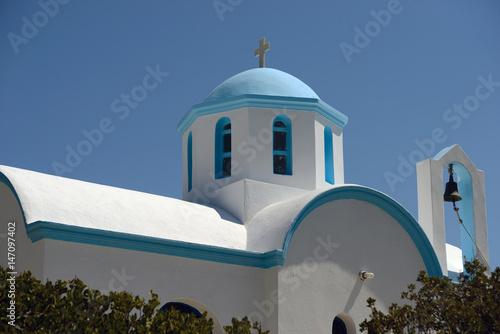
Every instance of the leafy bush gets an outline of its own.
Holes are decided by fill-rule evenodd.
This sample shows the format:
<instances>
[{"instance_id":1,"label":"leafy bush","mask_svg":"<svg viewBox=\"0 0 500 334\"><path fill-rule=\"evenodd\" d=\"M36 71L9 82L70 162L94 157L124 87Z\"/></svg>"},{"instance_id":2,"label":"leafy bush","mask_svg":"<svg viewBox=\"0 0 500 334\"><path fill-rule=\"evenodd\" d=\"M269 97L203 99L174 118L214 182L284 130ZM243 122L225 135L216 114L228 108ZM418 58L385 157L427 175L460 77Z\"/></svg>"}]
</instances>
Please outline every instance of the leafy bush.
<instances>
[{"instance_id":1,"label":"leafy bush","mask_svg":"<svg viewBox=\"0 0 500 334\"><path fill-rule=\"evenodd\" d=\"M375 299L370 298L366 301L371 309L370 320L363 321L360 325L361 330L370 333L384 333L391 332L396 333L500 333L500 267L496 268L490 275L485 274L487 268L477 260L464 263L464 273L459 275L457 284L453 282L447 277L430 277L423 271L418 275L417 280L422 286L417 291L415 284L408 285L408 291L403 292L401 298L410 301L412 305L406 304L401 306L395 303L390 306L386 315L375 307Z\"/></svg>"},{"instance_id":2,"label":"leafy bush","mask_svg":"<svg viewBox=\"0 0 500 334\"><path fill-rule=\"evenodd\" d=\"M213 327L213 319L208 319L205 311L200 318L192 313L184 313L174 309L163 311L159 310L160 302L157 294L150 292L151 297L147 302L143 297L135 296L127 292L111 292L106 295L101 293L97 290L90 289L78 278L67 281L58 280L54 283L48 281L44 284L32 276L27 270L16 277L0 266L0 294L2 298L0 304L0 333L16 333L20 331L31 333L154 333L181 334L211 334ZM258 323L251 324L246 317L240 321L233 317L233 326L223 326L228 333L251 333L250 328L259 328ZM11 305L11 300L15 300L14 309ZM258 333L269 333L263 332L258 329Z\"/></svg>"}]
</instances>

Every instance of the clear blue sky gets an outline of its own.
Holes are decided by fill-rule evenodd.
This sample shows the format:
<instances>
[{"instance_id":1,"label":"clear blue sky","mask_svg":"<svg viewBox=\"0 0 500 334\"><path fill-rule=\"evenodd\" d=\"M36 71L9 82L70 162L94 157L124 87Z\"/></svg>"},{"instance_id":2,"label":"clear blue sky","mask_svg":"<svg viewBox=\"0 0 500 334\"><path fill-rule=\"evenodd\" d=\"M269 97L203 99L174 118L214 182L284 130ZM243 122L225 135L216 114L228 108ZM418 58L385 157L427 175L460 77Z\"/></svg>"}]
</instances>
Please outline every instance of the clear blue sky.
<instances>
[{"instance_id":1,"label":"clear blue sky","mask_svg":"<svg viewBox=\"0 0 500 334\"><path fill-rule=\"evenodd\" d=\"M85 137L82 131L97 128L103 119L109 119L113 128L65 177L180 198L181 194L181 136L176 130L177 123L193 104L200 103L219 84L230 76L259 65L253 53L261 36L272 44L266 58L266 66L279 69L298 77L312 88L323 100L348 116L349 121L344 130L345 182L369 186L390 195L417 217L416 173L410 172L391 188L384 174L389 171L397 175L400 158L419 157L417 141L433 141L421 156L431 158L444 147L459 144L485 176L491 266L500 266L500 212L499 133L500 115L500 4L497 0L481 1L382 0L378 1L280 1L220 0L216 11L213 1L69 1L41 0L42 5L35 1L2 1L0 5L0 164L54 174L53 162L65 163L68 147L75 149ZM113 112L112 104L123 107L122 94L139 93L148 67L170 73L126 114ZM432 131L441 129L440 143L432 138ZM492 83L476 92L481 79ZM469 103L465 107L460 115L453 107ZM456 233L450 233L449 240L457 244ZM450 229L458 231L457 222L453 220Z\"/></svg>"}]
</instances>

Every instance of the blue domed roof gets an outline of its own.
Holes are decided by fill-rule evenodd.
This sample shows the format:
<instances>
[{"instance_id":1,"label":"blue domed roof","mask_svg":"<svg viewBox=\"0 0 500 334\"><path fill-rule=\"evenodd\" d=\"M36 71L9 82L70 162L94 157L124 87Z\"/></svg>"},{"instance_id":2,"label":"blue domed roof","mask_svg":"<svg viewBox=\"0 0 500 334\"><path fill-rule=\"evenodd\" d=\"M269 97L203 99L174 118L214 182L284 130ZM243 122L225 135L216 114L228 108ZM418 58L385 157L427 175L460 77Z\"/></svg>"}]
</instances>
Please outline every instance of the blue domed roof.
<instances>
[{"instance_id":1,"label":"blue domed roof","mask_svg":"<svg viewBox=\"0 0 500 334\"><path fill-rule=\"evenodd\" d=\"M282 71L270 68L256 68L239 73L226 80L214 89L210 95L206 98L204 102L208 102L249 94L257 95L278 96L305 98L314 98L319 99L318 95L308 86L300 80L293 76Z\"/></svg>"}]
</instances>

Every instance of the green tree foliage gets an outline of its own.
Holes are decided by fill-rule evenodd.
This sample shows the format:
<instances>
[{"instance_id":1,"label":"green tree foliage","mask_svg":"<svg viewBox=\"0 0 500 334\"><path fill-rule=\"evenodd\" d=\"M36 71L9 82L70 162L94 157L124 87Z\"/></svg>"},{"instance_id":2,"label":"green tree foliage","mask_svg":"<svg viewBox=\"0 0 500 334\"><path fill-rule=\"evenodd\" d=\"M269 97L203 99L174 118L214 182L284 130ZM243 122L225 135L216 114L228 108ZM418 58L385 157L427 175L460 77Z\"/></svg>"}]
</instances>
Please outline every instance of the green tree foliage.
<instances>
[{"instance_id":1,"label":"green tree foliage","mask_svg":"<svg viewBox=\"0 0 500 334\"><path fill-rule=\"evenodd\" d=\"M45 284L33 277L31 273L26 271L15 278L15 317L14 322L9 318L11 301L9 296L12 292L9 279L14 276L0 266L0 333L17 333L21 331L29 333L156 333L179 334L210 334L213 329L213 320L208 318L205 311L199 319L193 313L188 314L172 309L164 312L159 310L160 303L159 296L150 291L151 298L147 301L142 297L134 296L127 292L111 292L106 295L102 294L97 290L90 289L78 278L67 281L58 280L54 283L48 280ZM251 333L245 328L258 328L258 322L251 325L246 317L241 322L233 317L233 325L223 327L229 333ZM263 332L258 329L258 333L269 333Z\"/></svg>"},{"instance_id":2,"label":"green tree foliage","mask_svg":"<svg viewBox=\"0 0 500 334\"><path fill-rule=\"evenodd\" d=\"M400 305L394 303L389 307L387 315L375 308L375 299L370 298L366 301L371 309L370 320L363 321L360 325L360 329L369 333L386 333L391 332L396 334L403 333L500 333L500 267L496 268L490 275L485 274L487 268L477 260L464 263L464 273L459 275L456 283L445 277L430 277L423 271L418 275L417 280L420 284L420 290L416 288L415 284L408 285L408 290L402 293L401 298L410 301L410 304Z\"/></svg>"},{"instance_id":3,"label":"green tree foliage","mask_svg":"<svg viewBox=\"0 0 500 334\"><path fill-rule=\"evenodd\" d=\"M253 324L249 321L248 317L244 317L241 321L233 317L231 326L224 326L224 330L226 331L226 334L250 334L254 333L261 334L269 334L269 331L262 331L258 322L253 323Z\"/></svg>"}]
</instances>

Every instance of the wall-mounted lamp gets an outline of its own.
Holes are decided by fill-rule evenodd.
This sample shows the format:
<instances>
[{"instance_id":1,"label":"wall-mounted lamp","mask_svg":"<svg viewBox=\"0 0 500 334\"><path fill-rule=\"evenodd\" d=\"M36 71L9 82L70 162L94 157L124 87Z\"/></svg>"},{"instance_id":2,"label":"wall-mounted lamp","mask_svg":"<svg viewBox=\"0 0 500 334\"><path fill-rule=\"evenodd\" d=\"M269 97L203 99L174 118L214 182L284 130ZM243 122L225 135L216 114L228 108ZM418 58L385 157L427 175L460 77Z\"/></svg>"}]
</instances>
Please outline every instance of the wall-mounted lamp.
<instances>
[{"instance_id":1,"label":"wall-mounted lamp","mask_svg":"<svg viewBox=\"0 0 500 334\"><path fill-rule=\"evenodd\" d=\"M374 274L372 273L367 272L365 271L361 271L359 274L360 279L364 282L365 280L371 278L369 279L374 278Z\"/></svg>"}]
</instances>

